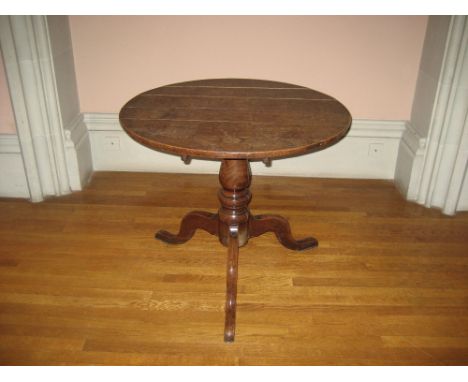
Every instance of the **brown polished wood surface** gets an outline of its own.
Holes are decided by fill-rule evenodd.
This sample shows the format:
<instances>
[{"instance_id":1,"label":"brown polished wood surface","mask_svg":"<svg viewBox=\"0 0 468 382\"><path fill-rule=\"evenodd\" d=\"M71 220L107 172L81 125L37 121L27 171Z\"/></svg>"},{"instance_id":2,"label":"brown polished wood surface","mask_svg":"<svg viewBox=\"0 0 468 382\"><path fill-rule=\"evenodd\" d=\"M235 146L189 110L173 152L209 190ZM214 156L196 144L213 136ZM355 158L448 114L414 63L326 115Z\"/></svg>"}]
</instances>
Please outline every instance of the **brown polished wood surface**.
<instances>
[{"instance_id":1,"label":"brown polished wood surface","mask_svg":"<svg viewBox=\"0 0 468 382\"><path fill-rule=\"evenodd\" d=\"M217 159L244 158L263 160L293 156L324 148L336 142L346 134L351 124L351 116L345 107L335 99L327 95L308 88L280 82L244 79L211 79L186 82L169 85L147 91L133 98L121 109L119 117L123 128L133 139L150 148L182 156Z\"/></svg>"},{"instance_id":2,"label":"brown polished wood surface","mask_svg":"<svg viewBox=\"0 0 468 382\"><path fill-rule=\"evenodd\" d=\"M177 235L160 229L154 237L166 243L179 245L189 240L198 228L218 236L221 243L228 248L225 341L233 343L235 335L237 276L237 258L240 247L246 245L250 237L255 237L267 232L274 232L280 243L291 250L305 250L318 246L317 239L310 237L299 240L294 239L288 221L279 215L264 215L252 216L248 207L252 196L249 188L251 181L250 161L261 159L268 167L274 159L303 154L330 146L342 138L350 128L352 118L346 108L332 97L308 88L280 82L246 79L211 79L178 83L150 90L131 99L120 111L120 122L126 132L138 142L150 148L179 155L186 164L190 163L191 157L197 157L221 160L219 179L221 186L217 196L221 204L217 214L195 211L189 213L183 218Z\"/></svg>"},{"instance_id":3,"label":"brown polished wood surface","mask_svg":"<svg viewBox=\"0 0 468 382\"><path fill-rule=\"evenodd\" d=\"M167 246L151 239L156 225L177 231L180 220L189 209L217 212L217 175L113 173L95 173L89 186L83 191L37 203L11 199L0 199L0 365L92 365L449 365L468 365L468 212L451 217L403 200L391 182L372 180L320 179L255 176L251 186L254 196L250 206L261 214L280 213L288 217L294 232L304 237L311 229L320 239L320 246L310 252L293 252L277 244L273 232L251 240L239 257L236 342L227 346L222 342L226 284L226 248L218 244L218 239L203 230L197 231L193 240L182 246Z\"/></svg>"}]
</instances>

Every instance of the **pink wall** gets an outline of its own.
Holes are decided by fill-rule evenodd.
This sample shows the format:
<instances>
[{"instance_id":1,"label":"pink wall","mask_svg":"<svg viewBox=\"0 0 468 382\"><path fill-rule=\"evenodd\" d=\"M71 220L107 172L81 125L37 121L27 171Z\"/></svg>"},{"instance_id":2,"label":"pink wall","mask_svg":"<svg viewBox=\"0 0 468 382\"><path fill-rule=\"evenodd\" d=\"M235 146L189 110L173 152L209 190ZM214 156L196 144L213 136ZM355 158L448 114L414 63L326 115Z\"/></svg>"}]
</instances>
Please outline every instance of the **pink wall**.
<instances>
[{"instance_id":1,"label":"pink wall","mask_svg":"<svg viewBox=\"0 0 468 382\"><path fill-rule=\"evenodd\" d=\"M354 118L373 119L408 120L410 115L427 21L427 16L71 16L70 20L81 112L117 112L128 99L145 90L170 83L194 79L224 77L240 77L278 80L308 86L332 95L344 103L350 110Z\"/></svg>"},{"instance_id":2,"label":"pink wall","mask_svg":"<svg viewBox=\"0 0 468 382\"><path fill-rule=\"evenodd\" d=\"M3 59L0 54L0 134L16 134L16 126L13 112L5 73L4 68Z\"/></svg>"}]
</instances>

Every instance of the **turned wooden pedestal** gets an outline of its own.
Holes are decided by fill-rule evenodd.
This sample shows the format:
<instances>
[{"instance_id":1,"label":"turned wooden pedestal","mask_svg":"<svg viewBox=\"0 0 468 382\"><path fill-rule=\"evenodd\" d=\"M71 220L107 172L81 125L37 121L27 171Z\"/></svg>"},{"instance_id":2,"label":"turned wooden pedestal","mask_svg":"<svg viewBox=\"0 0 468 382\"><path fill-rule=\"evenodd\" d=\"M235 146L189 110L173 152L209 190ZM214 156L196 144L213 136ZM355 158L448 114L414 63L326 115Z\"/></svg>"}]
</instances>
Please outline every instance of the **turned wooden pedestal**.
<instances>
[{"instance_id":1,"label":"turned wooden pedestal","mask_svg":"<svg viewBox=\"0 0 468 382\"><path fill-rule=\"evenodd\" d=\"M202 229L218 237L221 243L228 248L224 339L227 343L234 341L235 329L238 264L239 248L247 244L249 238L259 236L267 232L274 232L281 244L290 249L299 251L315 247L319 244L316 239L312 237L297 241L292 236L289 224L284 217L273 215L251 215L248 207L252 196L249 189L251 181L251 173L249 161L245 159L226 159L222 161L219 176L221 187L218 194L220 205L219 212L215 214L202 211L193 211L187 214L182 220L178 234L172 234L163 230L156 233L155 237L169 244L181 244L187 242L194 234L197 229Z\"/></svg>"},{"instance_id":2,"label":"turned wooden pedestal","mask_svg":"<svg viewBox=\"0 0 468 382\"><path fill-rule=\"evenodd\" d=\"M200 211L189 212L183 219L178 234L172 234L163 230L156 233L156 238L171 244L181 244L189 240L197 229L202 229L218 237L221 243L228 248L227 273L226 312L224 338L226 342L234 342L239 247L246 245L249 239L267 232L274 232L280 243L289 249L299 251L318 246L316 238L294 240L287 219L276 215L252 215L249 210L251 195L249 188L251 181L250 160L261 160L268 166L276 159L300 155L325 148L339 141L347 132L351 124L351 116L345 107L335 99L325 94L301 86L273 81L242 79L210 79L173 84L153 89L138 95L126 103L119 113L120 123L130 137L149 148L181 156L184 163L189 164L192 157L222 161L219 176L221 187L218 194L220 206L217 214Z\"/></svg>"}]
</instances>

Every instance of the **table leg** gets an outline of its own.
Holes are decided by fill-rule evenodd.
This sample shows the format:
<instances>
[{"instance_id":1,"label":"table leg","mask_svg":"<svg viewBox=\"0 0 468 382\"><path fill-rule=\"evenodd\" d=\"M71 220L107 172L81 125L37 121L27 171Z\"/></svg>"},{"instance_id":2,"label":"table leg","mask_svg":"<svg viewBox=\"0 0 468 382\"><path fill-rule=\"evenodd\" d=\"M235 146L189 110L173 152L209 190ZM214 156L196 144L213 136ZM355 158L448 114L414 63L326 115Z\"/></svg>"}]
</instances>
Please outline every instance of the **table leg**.
<instances>
[{"instance_id":1,"label":"table leg","mask_svg":"<svg viewBox=\"0 0 468 382\"><path fill-rule=\"evenodd\" d=\"M185 215L181 222L178 234L173 234L167 231L163 230L158 231L155 236L157 239L170 244L181 244L186 242L192 238L197 229L202 229L213 235L218 235L218 216L219 215L203 211L193 211Z\"/></svg>"},{"instance_id":2,"label":"table leg","mask_svg":"<svg viewBox=\"0 0 468 382\"><path fill-rule=\"evenodd\" d=\"M289 223L284 217L277 215L260 215L252 216L251 214L249 221L249 233L250 237L256 237L268 232L274 232L278 240L282 245L291 250L300 251L316 247L318 246L318 242L315 238L311 237L299 240L295 240L292 235Z\"/></svg>"},{"instance_id":3,"label":"table leg","mask_svg":"<svg viewBox=\"0 0 468 382\"><path fill-rule=\"evenodd\" d=\"M235 226L230 227L230 232L228 250L226 286L225 322L224 339L225 342L233 342L235 334L236 309L237 289L238 267L239 246L238 237L238 228Z\"/></svg>"}]
</instances>

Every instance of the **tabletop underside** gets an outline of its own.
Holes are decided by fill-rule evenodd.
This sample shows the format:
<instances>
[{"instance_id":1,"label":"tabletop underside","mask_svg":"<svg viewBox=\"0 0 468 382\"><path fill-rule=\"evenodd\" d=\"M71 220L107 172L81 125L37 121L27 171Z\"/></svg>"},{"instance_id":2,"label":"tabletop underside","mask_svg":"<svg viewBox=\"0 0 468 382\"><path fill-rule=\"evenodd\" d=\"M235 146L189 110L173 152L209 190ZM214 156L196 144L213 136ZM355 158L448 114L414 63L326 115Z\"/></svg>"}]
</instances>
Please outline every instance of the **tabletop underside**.
<instances>
[{"instance_id":1,"label":"tabletop underside","mask_svg":"<svg viewBox=\"0 0 468 382\"><path fill-rule=\"evenodd\" d=\"M216 79L185 82L149 90L133 98L121 109L119 117L124 130L134 139L147 147L173 154L212 159L235 158L260 159L293 156L323 148L335 143L345 135L351 125L351 116L342 104L330 96L301 86L271 81L240 79Z\"/></svg>"}]
</instances>

